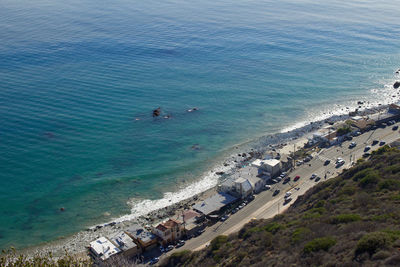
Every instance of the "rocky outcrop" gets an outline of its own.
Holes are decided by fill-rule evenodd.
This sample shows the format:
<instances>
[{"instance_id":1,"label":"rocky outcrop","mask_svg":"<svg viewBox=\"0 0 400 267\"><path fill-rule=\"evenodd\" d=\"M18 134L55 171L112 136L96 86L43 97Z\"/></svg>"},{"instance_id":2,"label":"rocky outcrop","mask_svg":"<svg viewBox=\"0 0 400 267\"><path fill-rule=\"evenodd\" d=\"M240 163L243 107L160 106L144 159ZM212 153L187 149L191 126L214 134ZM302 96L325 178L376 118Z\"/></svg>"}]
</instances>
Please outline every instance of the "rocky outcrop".
<instances>
[{"instance_id":1,"label":"rocky outcrop","mask_svg":"<svg viewBox=\"0 0 400 267\"><path fill-rule=\"evenodd\" d=\"M152 116L155 117L157 117L161 115L161 109L159 106L157 109L153 110Z\"/></svg>"},{"instance_id":2,"label":"rocky outcrop","mask_svg":"<svg viewBox=\"0 0 400 267\"><path fill-rule=\"evenodd\" d=\"M400 87L400 82L398 81L396 81L393 85L394 88L396 89Z\"/></svg>"}]
</instances>

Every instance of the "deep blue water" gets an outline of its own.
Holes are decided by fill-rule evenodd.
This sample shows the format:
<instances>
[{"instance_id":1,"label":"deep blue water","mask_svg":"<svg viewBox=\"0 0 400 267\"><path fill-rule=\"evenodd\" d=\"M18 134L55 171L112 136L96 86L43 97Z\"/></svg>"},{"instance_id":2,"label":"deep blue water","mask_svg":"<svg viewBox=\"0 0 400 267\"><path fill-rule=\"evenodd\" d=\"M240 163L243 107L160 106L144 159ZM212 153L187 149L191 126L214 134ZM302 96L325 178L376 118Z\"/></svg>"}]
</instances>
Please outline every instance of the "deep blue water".
<instances>
[{"instance_id":1,"label":"deep blue water","mask_svg":"<svg viewBox=\"0 0 400 267\"><path fill-rule=\"evenodd\" d=\"M183 182L194 181L231 147L266 134L275 133L300 121L309 120L339 108L335 104L351 105L361 98L376 103L387 100L385 85L394 82L393 71L399 67L400 33L399 7L396 1L273 1L125 1L28 1L0 0L0 247L33 245L77 232L88 226L130 213L129 199L157 199ZM171 119L152 119L151 110L161 106L164 115L171 114ZM198 106L198 111L189 113L185 110ZM195 143L200 149L193 151Z\"/></svg>"}]
</instances>

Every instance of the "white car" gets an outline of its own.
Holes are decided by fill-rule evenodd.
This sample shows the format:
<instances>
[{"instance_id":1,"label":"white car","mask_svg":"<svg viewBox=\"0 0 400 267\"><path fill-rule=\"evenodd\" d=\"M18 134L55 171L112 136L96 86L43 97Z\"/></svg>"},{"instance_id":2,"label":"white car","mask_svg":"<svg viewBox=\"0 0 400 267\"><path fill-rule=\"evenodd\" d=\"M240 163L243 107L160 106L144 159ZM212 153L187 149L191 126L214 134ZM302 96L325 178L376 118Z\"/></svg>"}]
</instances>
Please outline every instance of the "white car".
<instances>
[{"instance_id":1,"label":"white car","mask_svg":"<svg viewBox=\"0 0 400 267\"><path fill-rule=\"evenodd\" d=\"M271 186L269 185L265 185L265 189L268 190L272 189L271 188Z\"/></svg>"}]
</instances>

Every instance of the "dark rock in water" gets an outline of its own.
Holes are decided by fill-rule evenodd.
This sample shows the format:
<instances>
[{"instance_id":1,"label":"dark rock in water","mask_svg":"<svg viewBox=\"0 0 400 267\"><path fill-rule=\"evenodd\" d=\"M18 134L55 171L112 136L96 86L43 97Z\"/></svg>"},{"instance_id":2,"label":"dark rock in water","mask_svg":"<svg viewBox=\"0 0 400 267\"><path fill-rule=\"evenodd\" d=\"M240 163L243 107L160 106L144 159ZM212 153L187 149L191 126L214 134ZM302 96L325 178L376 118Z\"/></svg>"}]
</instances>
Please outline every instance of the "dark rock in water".
<instances>
[{"instance_id":1,"label":"dark rock in water","mask_svg":"<svg viewBox=\"0 0 400 267\"><path fill-rule=\"evenodd\" d=\"M200 150L200 148L199 144L195 144L190 148L193 150Z\"/></svg>"},{"instance_id":2,"label":"dark rock in water","mask_svg":"<svg viewBox=\"0 0 400 267\"><path fill-rule=\"evenodd\" d=\"M228 163L225 163L223 164L225 167L229 165Z\"/></svg>"},{"instance_id":3,"label":"dark rock in water","mask_svg":"<svg viewBox=\"0 0 400 267\"><path fill-rule=\"evenodd\" d=\"M400 87L400 82L398 81L396 81L393 85L394 88L396 89Z\"/></svg>"},{"instance_id":4,"label":"dark rock in water","mask_svg":"<svg viewBox=\"0 0 400 267\"><path fill-rule=\"evenodd\" d=\"M160 116L161 112L161 108L159 106L157 109L153 110L153 117L157 117Z\"/></svg>"},{"instance_id":5,"label":"dark rock in water","mask_svg":"<svg viewBox=\"0 0 400 267\"><path fill-rule=\"evenodd\" d=\"M238 154L239 158L241 155L242 154Z\"/></svg>"},{"instance_id":6,"label":"dark rock in water","mask_svg":"<svg viewBox=\"0 0 400 267\"><path fill-rule=\"evenodd\" d=\"M222 175L226 172L221 171L220 172L216 172L217 175Z\"/></svg>"},{"instance_id":7,"label":"dark rock in water","mask_svg":"<svg viewBox=\"0 0 400 267\"><path fill-rule=\"evenodd\" d=\"M64 212L62 211L65 211L65 209L66 208L62 207L61 206L60 211Z\"/></svg>"},{"instance_id":8,"label":"dark rock in water","mask_svg":"<svg viewBox=\"0 0 400 267\"><path fill-rule=\"evenodd\" d=\"M246 157L247 156L246 153L242 153L242 157Z\"/></svg>"},{"instance_id":9,"label":"dark rock in water","mask_svg":"<svg viewBox=\"0 0 400 267\"><path fill-rule=\"evenodd\" d=\"M362 101L358 101L357 103L358 105L362 105L364 103Z\"/></svg>"},{"instance_id":10,"label":"dark rock in water","mask_svg":"<svg viewBox=\"0 0 400 267\"><path fill-rule=\"evenodd\" d=\"M399 69L394 73L399 74L400 74L400 69Z\"/></svg>"}]
</instances>

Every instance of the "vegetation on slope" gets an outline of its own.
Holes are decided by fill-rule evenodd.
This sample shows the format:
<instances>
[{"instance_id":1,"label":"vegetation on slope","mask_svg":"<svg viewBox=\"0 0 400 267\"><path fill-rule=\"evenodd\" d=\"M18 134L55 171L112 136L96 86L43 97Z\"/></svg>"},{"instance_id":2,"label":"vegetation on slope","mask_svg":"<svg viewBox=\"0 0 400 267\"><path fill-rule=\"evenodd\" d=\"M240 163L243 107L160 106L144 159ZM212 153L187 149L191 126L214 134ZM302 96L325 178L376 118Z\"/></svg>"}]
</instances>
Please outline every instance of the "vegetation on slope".
<instances>
[{"instance_id":1,"label":"vegetation on slope","mask_svg":"<svg viewBox=\"0 0 400 267\"><path fill-rule=\"evenodd\" d=\"M361 160L353 168L346 170L339 176L317 185L311 189L291 206L287 212L268 220L257 220L249 223L237 233L229 236L220 236L214 239L206 249L196 252L185 251L176 253L163 262L163 266L299 266L380 266L387 265L400 266L400 150L384 147L372 154L370 161Z\"/></svg>"}]
</instances>

